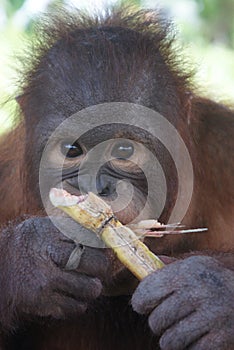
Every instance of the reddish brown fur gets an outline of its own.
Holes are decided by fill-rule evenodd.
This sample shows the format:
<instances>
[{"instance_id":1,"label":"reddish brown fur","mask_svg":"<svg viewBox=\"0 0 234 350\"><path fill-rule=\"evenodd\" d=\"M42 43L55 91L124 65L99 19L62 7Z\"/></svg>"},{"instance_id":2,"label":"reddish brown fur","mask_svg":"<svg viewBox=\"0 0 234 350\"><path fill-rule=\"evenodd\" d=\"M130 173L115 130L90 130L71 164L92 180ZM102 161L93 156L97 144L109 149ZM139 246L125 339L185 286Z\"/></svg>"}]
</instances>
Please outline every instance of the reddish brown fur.
<instances>
[{"instance_id":1,"label":"reddish brown fur","mask_svg":"<svg viewBox=\"0 0 234 350\"><path fill-rule=\"evenodd\" d=\"M2 138L0 156L0 188L2 208L0 214L0 221L6 229L0 239L5 255L0 258L2 271L0 275L3 291L0 297L0 322L2 326L1 349L69 350L156 349L159 340L151 335L146 322L146 316L141 317L134 312L129 304L129 297L102 297L97 303L93 302L85 315L68 315L68 322L62 318L56 321L36 308L39 303L37 295L31 310L26 297L22 299L16 283L20 286L25 284L25 296L27 293L27 276L32 274L32 289L42 288L47 282L41 276L52 276L46 265L45 270L31 271L32 266L30 262L35 260L31 249L28 250L29 256L22 256L26 243L20 245L22 251L18 249L17 240L12 242L10 237L19 237L15 221L19 221L22 215L44 215L38 187L38 170L41 153L50 133L65 118L78 110L99 103L116 101L137 103L156 110L169 119L179 130L190 152L193 161L195 177L195 187L191 204L183 222L188 227L208 227L208 233L169 237L149 241L150 247L159 254L186 258L191 255L209 255L224 263L224 270L234 270L234 186L233 175L234 171L233 154L234 112L227 107L197 96L191 82L191 73L185 74L173 46L173 37L167 29L168 23L158 14L118 9L100 19L75 14L63 13L44 19L43 26L38 35L38 42L26 61L18 99L22 112L22 122L14 131ZM122 37L120 47L113 44L110 39L110 31ZM102 58L102 63L109 60L101 72L95 70L96 64ZM72 71L69 64L74 64L79 57L81 65ZM26 225L25 231L28 237L34 234ZM122 281L132 280L127 272ZM93 51L90 59L89 48L83 43L88 43ZM12 291L16 294L8 301L8 296ZM22 260L26 267L20 270ZM50 240L51 229L46 234ZM12 265L15 258L17 268ZM94 260L92 265L100 264ZM227 305L231 303L227 296ZM53 245L49 240L48 246ZM40 125L40 132L36 129ZM40 230L40 224L36 229Z\"/></svg>"}]
</instances>

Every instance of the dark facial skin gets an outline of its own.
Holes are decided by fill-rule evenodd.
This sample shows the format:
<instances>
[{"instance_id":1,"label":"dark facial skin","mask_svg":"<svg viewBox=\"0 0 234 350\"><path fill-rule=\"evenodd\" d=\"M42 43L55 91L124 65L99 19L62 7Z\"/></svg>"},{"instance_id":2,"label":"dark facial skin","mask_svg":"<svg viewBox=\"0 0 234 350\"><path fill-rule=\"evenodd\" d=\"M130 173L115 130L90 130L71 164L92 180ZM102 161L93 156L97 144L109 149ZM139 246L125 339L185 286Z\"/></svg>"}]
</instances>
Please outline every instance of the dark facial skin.
<instances>
[{"instance_id":1,"label":"dark facial skin","mask_svg":"<svg viewBox=\"0 0 234 350\"><path fill-rule=\"evenodd\" d=\"M23 119L14 132L2 139L1 150L0 190L3 207L1 212L0 259L0 350L24 349L93 350L125 349L130 350L231 350L234 346L234 312L233 163L231 159L233 148L234 113L228 108L197 96L190 86L188 76L179 65L167 36L167 26L160 16L142 12L129 15L123 10L115 10L111 16L96 23L93 19L84 20L78 16L64 13L58 18L50 19L50 27L39 34L42 43L32 53L18 99ZM110 123L91 128L80 136L81 123L72 124L52 137L53 131L72 115L88 107L113 102L126 102L146 107L158 112L176 128L183 139L192 160L194 173L194 187L190 205L182 223L188 227L208 227L208 232L203 234L179 235L144 240L153 251L161 256L168 265L139 282L121 264L110 250L104 249L91 233L49 206L48 211L54 216L49 219L43 205L49 205L48 194L51 187L62 187L75 195L94 191L109 203L119 197L121 203L125 203L129 188L133 189L131 202L114 213L125 224L131 222L140 214L147 202L147 208L142 219L155 218L167 223L175 204L179 189L178 173L170 153L163 143L151 132L138 126L119 123L110 114ZM143 168L154 174L155 168L148 151L157 159L163 171L167 190L163 207L160 212L160 188L149 189L148 179ZM81 253L78 267L70 270L65 267L75 247ZM45 166L40 165L48 140ZM128 181L120 191L118 186L120 181ZM39 180L39 172L43 167L43 176ZM55 225L55 219L60 221L61 226ZM76 233L73 240L68 232ZM147 116L143 115L144 123L147 124ZM39 187L43 187L42 199ZM97 167L97 175L92 176ZM100 149L92 153L101 144Z\"/></svg>"},{"instance_id":2,"label":"dark facial skin","mask_svg":"<svg viewBox=\"0 0 234 350\"><path fill-rule=\"evenodd\" d=\"M48 160L45 179L46 193L46 198L51 187L61 187L73 194L79 195L91 191L96 193L109 203L117 199L119 200L120 210L113 209L120 221L126 224L134 220L140 213L144 207L147 200L147 214L146 218L169 216L177 192L176 179L177 175L175 167L171 158L166 148L150 134L140 128L119 124L110 124L97 127L89 131L78 139L74 138L74 127L77 128L77 135L79 128L76 124L73 128L59 131L59 136L51 140L45 155ZM165 205L159 214L154 207L154 202L150 200L152 193L148 193L148 189L147 176L143 173L146 167L150 175L154 170L152 163L153 161L152 150L162 166L171 195L167 196ZM126 193L130 183L133 186L131 198L127 205L127 210L125 203L130 193ZM160 197L157 198L158 202L160 202ZM125 184L119 182L124 180ZM171 181L172 176L175 180Z\"/></svg>"}]
</instances>

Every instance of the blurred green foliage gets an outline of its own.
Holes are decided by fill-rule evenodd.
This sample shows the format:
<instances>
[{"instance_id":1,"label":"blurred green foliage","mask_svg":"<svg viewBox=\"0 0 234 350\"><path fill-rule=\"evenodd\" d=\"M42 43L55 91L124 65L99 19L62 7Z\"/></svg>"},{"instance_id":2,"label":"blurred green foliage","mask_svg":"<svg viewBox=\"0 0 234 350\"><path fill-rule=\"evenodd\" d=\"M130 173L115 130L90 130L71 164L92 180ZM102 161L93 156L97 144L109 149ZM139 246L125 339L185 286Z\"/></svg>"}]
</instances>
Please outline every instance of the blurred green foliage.
<instances>
[{"instance_id":1,"label":"blurred green foliage","mask_svg":"<svg viewBox=\"0 0 234 350\"><path fill-rule=\"evenodd\" d=\"M8 17L12 17L15 13L15 12L21 8L25 1L26 0L2 0L0 4L2 3L2 5L5 10L5 12Z\"/></svg>"},{"instance_id":2,"label":"blurred green foliage","mask_svg":"<svg viewBox=\"0 0 234 350\"><path fill-rule=\"evenodd\" d=\"M234 0L161 0L161 4L172 18L179 29L179 38L185 45L185 54L198 71L196 81L201 88L201 93L208 95L217 100L221 99L225 101L234 101L234 4ZM27 6L31 1L31 7L37 4L44 4L44 10L58 4L69 3L68 0L42 0L37 3L32 2L36 0L0 0L0 45L1 49L0 62L0 101L5 99L9 95L14 96L17 77L14 67L16 60L17 52L22 51L25 44L25 37L32 41L32 26L37 13L26 13ZM14 108L14 102L2 106L0 113L0 132L8 129L11 125L11 112ZM130 0L138 6L144 5L148 7L155 5L155 0ZM77 4L87 4L86 0L76 0ZM119 0L123 3L129 3L129 0ZM169 12L172 7L174 12ZM89 0L89 5L93 1Z\"/></svg>"},{"instance_id":3,"label":"blurred green foliage","mask_svg":"<svg viewBox=\"0 0 234 350\"><path fill-rule=\"evenodd\" d=\"M234 0L196 0L197 4L198 2L199 15L202 20L201 31L207 41L214 42L221 42L225 44L230 47L234 48Z\"/></svg>"}]
</instances>

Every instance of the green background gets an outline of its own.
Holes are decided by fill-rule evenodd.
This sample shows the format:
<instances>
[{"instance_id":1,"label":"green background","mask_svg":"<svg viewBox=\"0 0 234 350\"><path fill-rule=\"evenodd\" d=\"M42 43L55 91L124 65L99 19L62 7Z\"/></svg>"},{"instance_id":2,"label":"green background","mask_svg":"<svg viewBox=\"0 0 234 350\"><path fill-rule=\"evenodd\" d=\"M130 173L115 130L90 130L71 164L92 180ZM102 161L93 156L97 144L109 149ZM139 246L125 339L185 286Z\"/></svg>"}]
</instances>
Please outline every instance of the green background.
<instances>
[{"instance_id":1,"label":"green background","mask_svg":"<svg viewBox=\"0 0 234 350\"><path fill-rule=\"evenodd\" d=\"M183 48L181 55L186 57L188 62L196 69L197 73L195 79L200 93L216 100L232 104L234 100L234 0L163 0L157 2L164 10L166 15L173 19L177 33L178 39ZM23 51L27 40L33 40L33 24L40 12L45 11L49 7L67 5L74 5L80 7L88 7L88 11L96 7L98 10L102 5L102 0L88 1L80 0L61 1L45 0L40 2L33 0L0 0L0 46L1 50L0 61L0 99L1 103L0 116L0 132L4 132L10 128L12 124L12 117L14 113L15 102L2 103L10 96L14 96L15 88L17 84L17 55ZM148 7L155 7L155 0L147 1L131 1L137 5ZM125 4L129 1L123 1Z\"/></svg>"}]
</instances>

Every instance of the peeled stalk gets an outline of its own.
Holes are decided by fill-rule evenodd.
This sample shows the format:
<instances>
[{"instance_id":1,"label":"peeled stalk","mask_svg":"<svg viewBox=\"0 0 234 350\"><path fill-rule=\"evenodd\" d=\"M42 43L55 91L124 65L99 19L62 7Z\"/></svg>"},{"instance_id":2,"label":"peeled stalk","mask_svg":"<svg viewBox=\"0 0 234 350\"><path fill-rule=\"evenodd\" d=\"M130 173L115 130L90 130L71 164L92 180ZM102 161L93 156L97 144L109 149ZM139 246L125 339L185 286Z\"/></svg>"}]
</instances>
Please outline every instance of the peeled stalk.
<instances>
[{"instance_id":1,"label":"peeled stalk","mask_svg":"<svg viewBox=\"0 0 234 350\"><path fill-rule=\"evenodd\" d=\"M121 223L114 215L109 205L100 198L91 192L83 196L74 196L61 189L53 188L50 192L50 199L53 205L61 209L81 225L88 229L93 231L100 239L102 239L107 247L112 248L119 260L140 280L142 279L154 271L163 267L164 263L155 255L147 247L130 228L123 225Z\"/></svg>"}]
</instances>

